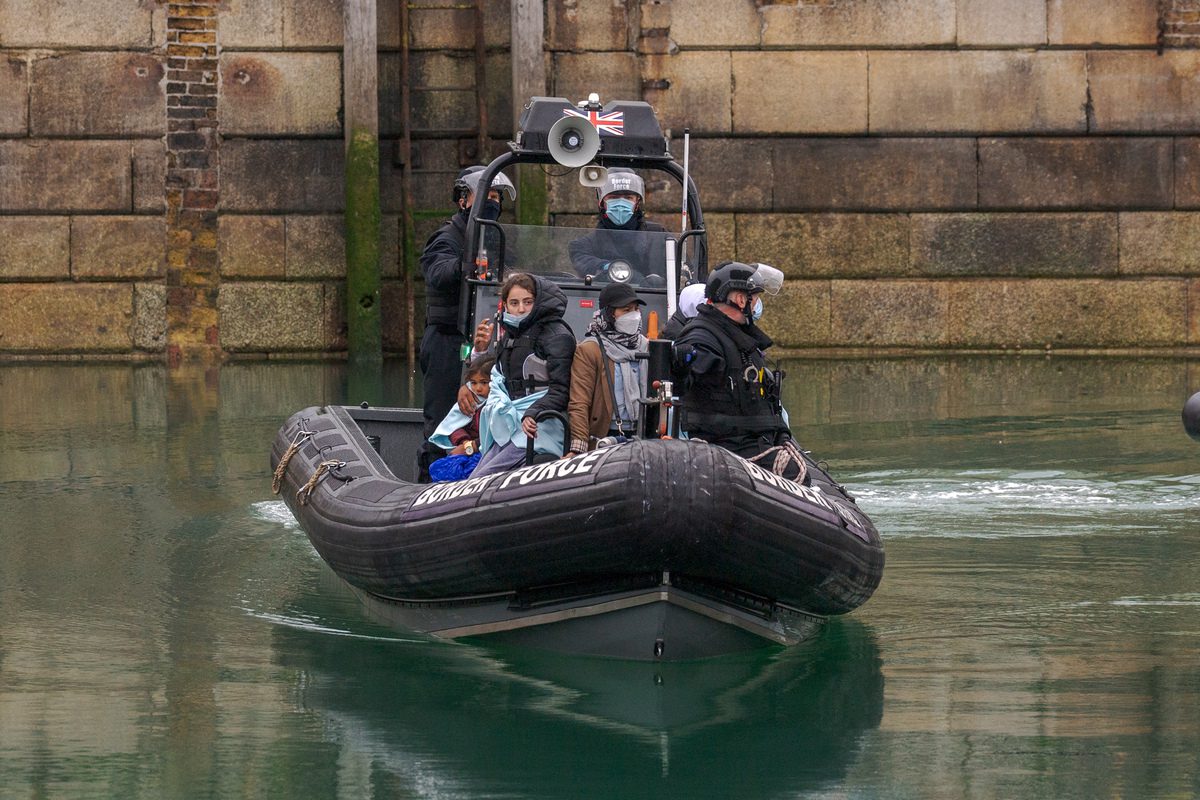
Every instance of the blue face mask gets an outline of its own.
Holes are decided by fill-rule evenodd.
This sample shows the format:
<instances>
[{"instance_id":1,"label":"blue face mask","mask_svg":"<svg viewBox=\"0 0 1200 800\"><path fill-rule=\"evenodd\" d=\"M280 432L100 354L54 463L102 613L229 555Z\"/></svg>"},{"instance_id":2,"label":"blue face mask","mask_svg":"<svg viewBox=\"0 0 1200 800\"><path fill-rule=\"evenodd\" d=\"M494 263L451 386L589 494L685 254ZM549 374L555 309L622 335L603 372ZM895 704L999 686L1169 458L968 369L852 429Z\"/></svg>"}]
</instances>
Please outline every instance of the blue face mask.
<instances>
[{"instance_id":1,"label":"blue face mask","mask_svg":"<svg viewBox=\"0 0 1200 800\"><path fill-rule=\"evenodd\" d=\"M761 299L756 297L752 309L752 319L756 322L763 316L763 303Z\"/></svg>"},{"instance_id":2,"label":"blue face mask","mask_svg":"<svg viewBox=\"0 0 1200 800\"><path fill-rule=\"evenodd\" d=\"M520 323L529 316L529 312L519 315L512 314L506 311L502 314L502 319L505 324L515 328L519 327Z\"/></svg>"},{"instance_id":3,"label":"blue face mask","mask_svg":"<svg viewBox=\"0 0 1200 800\"><path fill-rule=\"evenodd\" d=\"M618 198L607 201L605 213L609 220L616 225L621 226L626 224L632 219L634 212L634 201L631 200Z\"/></svg>"}]
</instances>

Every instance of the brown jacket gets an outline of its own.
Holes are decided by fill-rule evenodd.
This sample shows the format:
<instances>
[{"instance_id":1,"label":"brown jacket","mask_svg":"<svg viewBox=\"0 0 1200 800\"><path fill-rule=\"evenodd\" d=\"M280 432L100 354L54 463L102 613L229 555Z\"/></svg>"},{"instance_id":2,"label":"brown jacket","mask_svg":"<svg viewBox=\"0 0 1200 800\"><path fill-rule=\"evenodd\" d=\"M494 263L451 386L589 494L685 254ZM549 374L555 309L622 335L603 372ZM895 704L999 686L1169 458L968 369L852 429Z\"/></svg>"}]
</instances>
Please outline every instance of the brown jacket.
<instances>
[{"instance_id":1,"label":"brown jacket","mask_svg":"<svg viewBox=\"0 0 1200 800\"><path fill-rule=\"evenodd\" d=\"M613 416L613 363L604 357L597 341L591 336L577 345L571 367L571 378L568 408L571 437L571 450L575 452L586 452L592 448L592 437L603 437L609 433Z\"/></svg>"}]
</instances>

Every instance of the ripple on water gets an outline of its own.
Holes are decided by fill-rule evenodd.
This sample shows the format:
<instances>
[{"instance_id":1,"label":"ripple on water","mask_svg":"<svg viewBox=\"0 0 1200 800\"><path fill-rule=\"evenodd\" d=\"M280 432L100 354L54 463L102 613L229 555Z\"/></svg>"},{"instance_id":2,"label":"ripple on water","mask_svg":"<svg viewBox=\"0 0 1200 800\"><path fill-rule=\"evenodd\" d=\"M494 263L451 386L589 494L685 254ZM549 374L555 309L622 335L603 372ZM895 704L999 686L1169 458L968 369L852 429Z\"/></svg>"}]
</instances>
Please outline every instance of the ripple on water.
<instances>
[{"instance_id":1,"label":"ripple on water","mask_svg":"<svg viewBox=\"0 0 1200 800\"><path fill-rule=\"evenodd\" d=\"M1200 509L1200 494L1196 490L1200 475L1174 476L1143 476L1121 480L1106 475L1058 471L944 470L887 470L847 476L847 484L886 537L991 538L1026 536L1071 536L1122 531L1153 532L1169 529L1177 516Z\"/></svg>"},{"instance_id":2,"label":"ripple on water","mask_svg":"<svg viewBox=\"0 0 1200 800\"><path fill-rule=\"evenodd\" d=\"M253 516L264 521L280 524L292 530L300 530L299 524L284 502L280 500L254 502L250 508Z\"/></svg>"}]
</instances>

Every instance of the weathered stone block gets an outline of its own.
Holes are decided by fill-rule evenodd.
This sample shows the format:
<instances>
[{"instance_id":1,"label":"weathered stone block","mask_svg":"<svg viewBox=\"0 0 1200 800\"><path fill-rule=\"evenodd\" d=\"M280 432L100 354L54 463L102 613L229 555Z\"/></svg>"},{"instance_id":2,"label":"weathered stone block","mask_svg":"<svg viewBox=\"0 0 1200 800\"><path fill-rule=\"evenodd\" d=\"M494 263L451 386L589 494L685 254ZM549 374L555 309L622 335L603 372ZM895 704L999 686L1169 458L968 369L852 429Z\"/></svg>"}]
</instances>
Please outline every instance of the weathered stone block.
<instances>
[{"instance_id":1,"label":"weathered stone block","mask_svg":"<svg viewBox=\"0 0 1200 800\"><path fill-rule=\"evenodd\" d=\"M221 274L228 277L283 277L285 273L285 245L284 218L275 216L220 215L218 234Z\"/></svg>"},{"instance_id":2,"label":"weathered stone block","mask_svg":"<svg viewBox=\"0 0 1200 800\"><path fill-rule=\"evenodd\" d=\"M346 287L344 282L324 283L324 342L323 349L327 351L345 351L347 347L347 336L348 332Z\"/></svg>"},{"instance_id":3,"label":"weathered stone block","mask_svg":"<svg viewBox=\"0 0 1200 800\"><path fill-rule=\"evenodd\" d=\"M949 345L969 347L1020 347L1025 348L1166 346L1184 344L1187 332L1187 283L1182 280L1109 281L1048 279L1044 280L967 281L950 283Z\"/></svg>"},{"instance_id":4,"label":"weathered stone block","mask_svg":"<svg viewBox=\"0 0 1200 800\"><path fill-rule=\"evenodd\" d=\"M388 351L402 353L405 349L407 317L407 312L402 281L386 280L381 283L381 313L383 348ZM419 351L419 340L423 329L414 325L415 349ZM423 304L418 300L414 304L414 311Z\"/></svg>"},{"instance_id":5,"label":"weathered stone block","mask_svg":"<svg viewBox=\"0 0 1200 800\"><path fill-rule=\"evenodd\" d=\"M732 54L733 86L733 128L740 133L866 133L868 124L868 58L866 53L772 52L736 52Z\"/></svg>"},{"instance_id":6,"label":"weathered stone block","mask_svg":"<svg viewBox=\"0 0 1200 800\"><path fill-rule=\"evenodd\" d=\"M763 5L760 10L763 21L762 42L764 46L902 46L945 45L955 43L956 17L956 0L843 0L829 4L789 4Z\"/></svg>"},{"instance_id":7,"label":"weathered stone block","mask_svg":"<svg viewBox=\"0 0 1200 800\"><path fill-rule=\"evenodd\" d=\"M973 139L947 138L908 139L815 139L774 140L772 157L775 210L814 210L837 209L870 210L924 210L972 208L976 203L976 145ZM732 165L731 170L739 169L742 165Z\"/></svg>"},{"instance_id":8,"label":"weathered stone block","mask_svg":"<svg viewBox=\"0 0 1200 800\"><path fill-rule=\"evenodd\" d=\"M52 283L48 284L0 284L0 351L15 352L67 353L72 352L123 352L131 347L131 333L133 284L90 284Z\"/></svg>"},{"instance_id":9,"label":"weathered stone block","mask_svg":"<svg viewBox=\"0 0 1200 800\"><path fill-rule=\"evenodd\" d=\"M25 61L9 56L0 58L0 135L24 135L28 130L28 75Z\"/></svg>"},{"instance_id":10,"label":"weathered stone block","mask_svg":"<svg viewBox=\"0 0 1200 800\"><path fill-rule=\"evenodd\" d=\"M289 278L328 278L345 276L345 249L344 220L342 216L289 216L286 223L287 261L286 271Z\"/></svg>"},{"instance_id":11,"label":"weathered stone block","mask_svg":"<svg viewBox=\"0 0 1200 800\"><path fill-rule=\"evenodd\" d=\"M99 4L91 3L65 3L58 0L0 0L0 47L9 48L62 47L138 49L152 46L152 14L155 4L137 0L113 0Z\"/></svg>"},{"instance_id":12,"label":"weathered stone block","mask_svg":"<svg viewBox=\"0 0 1200 800\"><path fill-rule=\"evenodd\" d=\"M1188 307L1189 311L1188 322L1188 344L1194 344L1200 343L1200 280L1188 280ZM1195 381L1188 381L1192 386L1199 385Z\"/></svg>"},{"instance_id":13,"label":"weathered stone block","mask_svg":"<svg viewBox=\"0 0 1200 800\"><path fill-rule=\"evenodd\" d=\"M947 283L937 281L884 280L833 280L831 284L831 340L839 345L885 347L891 346L914 347L942 346L946 342L948 307Z\"/></svg>"},{"instance_id":14,"label":"weathered stone block","mask_svg":"<svg viewBox=\"0 0 1200 800\"><path fill-rule=\"evenodd\" d=\"M1126 275L1200 275L1200 212L1122 212L1120 216L1120 273Z\"/></svg>"},{"instance_id":15,"label":"weathered stone block","mask_svg":"<svg viewBox=\"0 0 1200 800\"><path fill-rule=\"evenodd\" d=\"M774 180L772 170L772 152L769 144L759 140L718 138L714 139L692 139L690 143L689 164L690 175L698 190L706 213L767 209L771 207L772 187ZM682 197L682 188L679 183L660 172L646 172L647 208L654 210L678 213ZM671 152L682 162L683 144L681 137L671 143ZM593 193L592 204L590 210L595 209Z\"/></svg>"},{"instance_id":16,"label":"weathered stone block","mask_svg":"<svg viewBox=\"0 0 1200 800\"><path fill-rule=\"evenodd\" d=\"M681 134L684 127L690 127L693 133L708 132L728 132L731 128L731 65L729 52L706 52L679 53L661 60L661 68L653 77L668 81L669 88L656 92L653 105L665 133Z\"/></svg>"},{"instance_id":17,"label":"weathered stone block","mask_svg":"<svg viewBox=\"0 0 1200 800\"><path fill-rule=\"evenodd\" d=\"M814 347L828 346L833 343L831 332L831 281L813 280L809 281L787 281L779 295L764 299L764 313L762 324L764 330L774 341L776 347L785 348Z\"/></svg>"},{"instance_id":18,"label":"weathered stone block","mask_svg":"<svg viewBox=\"0 0 1200 800\"><path fill-rule=\"evenodd\" d=\"M166 288L164 283L139 283L135 285L134 296L134 317L132 331L132 344L136 349L154 352L160 352L165 349L167 336L166 313Z\"/></svg>"},{"instance_id":19,"label":"weathered stone block","mask_svg":"<svg viewBox=\"0 0 1200 800\"><path fill-rule=\"evenodd\" d=\"M449 51L442 53L413 52L412 57L412 97L414 127L424 131L433 130L474 131L478 124L478 111L474 88L474 63L470 53ZM510 57L507 53L493 53L486 58L485 95L490 135L506 139L512 137L512 95ZM381 136L398 136L402 133L401 92L399 55L384 54L380 56L379 95Z\"/></svg>"},{"instance_id":20,"label":"weathered stone block","mask_svg":"<svg viewBox=\"0 0 1200 800\"><path fill-rule=\"evenodd\" d=\"M640 74L636 55L631 52L613 53L556 53L553 57L554 68L548 76L551 83L551 95L576 101L586 99L590 92L598 93L603 103L613 99L635 99L641 96Z\"/></svg>"},{"instance_id":21,"label":"weathered stone block","mask_svg":"<svg viewBox=\"0 0 1200 800\"><path fill-rule=\"evenodd\" d=\"M411 39L414 49L437 50L447 49L470 50L474 48L474 11L469 8L429 8L413 8L410 14ZM483 26L486 46L490 48L507 48L510 42L511 22L511 9L509 0L496 0L484 3Z\"/></svg>"},{"instance_id":22,"label":"weathered stone block","mask_svg":"<svg viewBox=\"0 0 1200 800\"><path fill-rule=\"evenodd\" d=\"M1180 137L1174 141L1175 151L1174 165L1175 171L1175 204L1177 208L1200 208L1200 138L1192 137Z\"/></svg>"},{"instance_id":23,"label":"weathered stone block","mask_svg":"<svg viewBox=\"0 0 1200 800\"><path fill-rule=\"evenodd\" d=\"M1035 53L971 51L967 52L909 52L873 53L870 57L870 124L872 132L1086 132L1087 75L1084 53L1040 52Z\"/></svg>"},{"instance_id":24,"label":"weathered stone block","mask_svg":"<svg viewBox=\"0 0 1200 800\"><path fill-rule=\"evenodd\" d=\"M1156 0L1047 0L1047 18L1048 40L1051 45L1154 45L1157 40L1158 9Z\"/></svg>"},{"instance_id":25,"label":"weathered stone block","mask_svg":"<svg viewBox=\"0 0 1200 800\"><path fill-rule=\"evenodd\" d=\"M670 11L670 38L682 47L734 47L759 46L762 23L755 0L671 0L668 7ZM646 27L646 11L642 12L642 26Z\"/></svg>"},{"instance_id":26,"label":"weathered stone block","mask_svg":"<svg viewBox=\"0 0 1200 800\"><path fill-rule=\"evenodd\" d=\"M547 9L547 46L554 51L621 51L627 49L632 42L630 13L636 9L635 2L571 2L567 3L549 3Z\"/></svg>"},{"instance_id":27,"label":"weathered stone block","mask_svg":"<svg viewBox=\"0 0 1200 800\"><path fill-rule=\"evenodd\" d=\"M69 217L58 217L0 216L0 281L27 279L40 280L67 279L70 274Z\"/></svg>"},{"instance_id":28,"label":"weathered stone block","mask_svg":"<svg viewBox=\"0 0 1200 800\"><path fill-rule=\"evenodd\" d=\"M792 278L894 276L909 274L909 224L907 216L887 214L738 214L737 219L737 258L745 262L763 262L779 268Z\"/></svg>"},{"instance_id":29,"label":"weathered stone block","mask_svg":"<svg viewBox=\"0 0 1200 800\"><path fill-rule=\"evenodd\" d=\"M133 210L137 212L162 212L165 206L166 154L162 140L137 140L132 143L132 162Z\"/></svg>"},{"instance_id":30,"label":"weathered stone block","mask_svg":"<svg viewBox=\"0 0 1200 800\"><path fill-rule=\"evenodd\" d=\"M126 211L132 207L130 143L120 141L0 140L0 211Z\"/></svg>"},{"instance_id":31,"label":"weathered stone block","mask_svg":"<svg viewBox=\"0 0 1200 800\"><path fill-rule=\"evenodd\" d=\"M1172 201L1172 142L1164 138L1117 138L1015 139L980 139L979 200L981 206L993 208L1168 208Z\"/></svg>"},{"instance_id":32,"label":"weathered stone block","mask_svg":"<svg viewBox=\"0 0 1200 800\"><path fill-rule=\"evenodd\" d=\"M221 127L224 134L337 134L342 130L339 116L342 98L340 56L336 53L241 53L221 55L220 62L222 99Z\"/></svg>"},{"instance_id":33,"label":"weathered stone block","mask_svg":"<svg viewBox=\"0 0 1200 800\"><path fill-rule=\"evenodd\" d=\"M325 345L325 292L323 284L316 282L226 282L221 285L218 301L221 346L228 351L320 351Z\"/></svg>"},{"instance_id":34,"label":"weathered stone block","mask_svg":"<svg viewBox=\"0 0 1200 800\"><path fill-rule=\"evenodd\" d=\"M1116 275L1118 266L1118 228L1116 215L1109 213L1067 213L1047 214L1025 213L988 213L980 214L912 215L912 257L914 269L930 276L1014 275L1029 276L1083 276Z\"/></svg>"},{"instance_id":35,"label":"weathered stone block","mask_svg":"<svg viewBox=\"0 0 1200 800\"><path fill-rule=\"evenodd\" d=\"M277 48L283 46L282 0L227 0L227 4L220 12L220 37L222 48L226 50L257 48Z\"/></svg>"},{"instance_id":36,"label":"weathered stone block","mask_svg":"<svg viewBox=\"0 0 1200 800\"><path fill-rule=\"evenodd\" d=\"M1090 90L1093 106L1093 130L1105 132L1133 131L1140 132L1196 131L1200 126L1200 90L1195 76L1200 72L1200 52L1171 50L1159 55L1152 51L1118 52L1113 50L1088 53Z\"/></svg>"},{"instance_id":37,"label":"weathered stone block","mask_svg":"<svg viewBox=\"0 0 1200 800\"><path fill-rule=\"evenodd\" d=\"M165 108L164 65L156 55L122 52L80 52L33 60L30 100L30 128L34 136L152 135L163 133L166 127Z\"/></svg>"},{"instance_id":38,"label":"weathered stone block","mask_svg":"<svg viewBox=\"0 0 1200 800\"><path fill-rule=\"evenodd\" d=\"M224 211L270 211L329 212L342 210L344 203L344 143L340 140L232 140L223 142L221 150L221 206Z\"/></svg>"},{"instance_id":39,"label":"weathered stone block","mask_svg":"<svg viewBox=\"0 0 1200 800\"><path fill-rule=\"evenodd\" d=\"M959 45L1042 46L1047 41L1046 0L1008 0L1003 4L990 0L958 0L957 40Z\"/></svg>"},{"instance_id":40,"label":"weathered stone block","mask_svg":"<svg viewBox=\"0 0 1200 800\"><path fill-rule=\"evenodd\" d=\"M77 279L118 278L144 279L161 277L165 274L164 261L166 242L166 226L163 217L105 216L90 217L80 216L72 218L71 238L72 275Z\"/></svg>"},{"instance_id":41,"label":"weathered stone block","mask_svg":"<svg viewBox=\"0 0 1200 800\"><path fill-rule=\"evenodd\" d=\"M290 48L315 47L340 47L343 42L343 3L339 0L282 0L284 46Z\"/></svg>"}]
</instances>

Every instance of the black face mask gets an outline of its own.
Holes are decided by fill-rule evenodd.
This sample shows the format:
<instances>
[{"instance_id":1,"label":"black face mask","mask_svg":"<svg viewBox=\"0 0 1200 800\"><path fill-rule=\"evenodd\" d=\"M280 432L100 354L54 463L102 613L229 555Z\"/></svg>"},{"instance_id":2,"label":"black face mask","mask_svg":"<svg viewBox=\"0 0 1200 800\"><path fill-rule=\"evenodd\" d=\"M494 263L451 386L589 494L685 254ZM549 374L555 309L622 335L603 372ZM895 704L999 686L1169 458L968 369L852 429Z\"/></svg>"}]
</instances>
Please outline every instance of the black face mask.
<instances>
[{"instance_id":1,"label":"black face mask","mask_svg":"<svg viewBox=\"0 0 1200 800\"><path fill-rule=\"evenodd\" d=\"M502 207L500 202L492 200L486 200L479 214L479 218L487 220L497 220L501 213Z\"/></svg>"}]
</instances>

